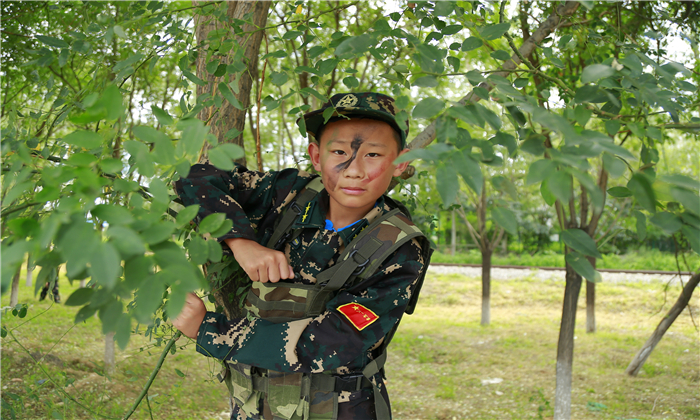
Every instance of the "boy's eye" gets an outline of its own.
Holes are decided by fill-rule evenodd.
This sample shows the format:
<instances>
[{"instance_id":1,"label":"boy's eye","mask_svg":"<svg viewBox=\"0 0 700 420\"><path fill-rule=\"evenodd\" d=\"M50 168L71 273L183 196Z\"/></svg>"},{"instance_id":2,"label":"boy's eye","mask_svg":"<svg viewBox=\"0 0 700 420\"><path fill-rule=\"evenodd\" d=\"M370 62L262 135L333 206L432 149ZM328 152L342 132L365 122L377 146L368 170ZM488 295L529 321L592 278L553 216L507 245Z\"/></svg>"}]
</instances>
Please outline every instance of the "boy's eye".
<instances>
[{"instance_id":1,"label":"boy's eye","mask_svg":"<svg viewBox=\"0 0 700 420\"><path fill-rule=\"evenodd\" d=\"M370 157L379 157L382 156L378 153L368 153L367 156Z\"/></svg>"},{"instance_id":2,"label":"boy's eye","mask_svg":"<svg viewBox=\"0 0 700 420\"><path fill-rule=\"evenodd\" d=\"M333 154L338 155L343 155L346 153L342 150L334 150L330 152Z\"/></svg>"}]
</instances>

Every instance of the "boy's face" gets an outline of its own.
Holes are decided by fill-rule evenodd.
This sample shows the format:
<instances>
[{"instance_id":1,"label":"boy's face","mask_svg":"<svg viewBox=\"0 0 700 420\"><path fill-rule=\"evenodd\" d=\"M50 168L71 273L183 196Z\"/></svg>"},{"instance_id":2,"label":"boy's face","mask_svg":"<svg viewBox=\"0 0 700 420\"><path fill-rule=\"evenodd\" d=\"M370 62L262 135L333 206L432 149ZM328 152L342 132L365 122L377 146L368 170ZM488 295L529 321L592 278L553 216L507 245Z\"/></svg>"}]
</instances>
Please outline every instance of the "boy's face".
<instances>
[{"instance_id":1,"label":"boy's face","mask_svg":"<svg viewBox=\"0 0 700 420\"><path fill-rule=\"evenodd\" d=\"M399 176L407 167L408 161L395 166L392 161L409 149L399 152L394 130L385 122L368 119L351 119L332 122L326 126L318 143L310 143L308 149L314 168L322 174L325 189L330 194L330 204L329 217L334 223L344 221L351 223L362 217L372 208L379 197L386 192L393 176Z\"/></svg>"}]
</instances>

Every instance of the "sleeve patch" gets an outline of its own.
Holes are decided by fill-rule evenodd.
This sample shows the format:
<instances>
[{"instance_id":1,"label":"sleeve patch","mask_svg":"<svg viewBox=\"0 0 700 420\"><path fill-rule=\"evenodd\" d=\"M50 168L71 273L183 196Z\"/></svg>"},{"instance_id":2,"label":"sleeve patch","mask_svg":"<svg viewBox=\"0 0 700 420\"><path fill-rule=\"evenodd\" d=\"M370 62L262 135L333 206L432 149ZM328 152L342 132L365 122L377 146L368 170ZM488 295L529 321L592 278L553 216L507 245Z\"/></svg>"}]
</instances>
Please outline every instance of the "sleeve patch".
<instances>
[{"instance_id":1,"label":"sleeve patch","mask_svg":"<svg viewBox=\"0 0 700 420\"><path fill-rule=\"evenodd\" d=\"M360 331L362 330L374 322L379 318L374 312L360 304L354 303L349 303L338 307L338 311L346 317L354 327Z\"/></svg>"}]
</instances>

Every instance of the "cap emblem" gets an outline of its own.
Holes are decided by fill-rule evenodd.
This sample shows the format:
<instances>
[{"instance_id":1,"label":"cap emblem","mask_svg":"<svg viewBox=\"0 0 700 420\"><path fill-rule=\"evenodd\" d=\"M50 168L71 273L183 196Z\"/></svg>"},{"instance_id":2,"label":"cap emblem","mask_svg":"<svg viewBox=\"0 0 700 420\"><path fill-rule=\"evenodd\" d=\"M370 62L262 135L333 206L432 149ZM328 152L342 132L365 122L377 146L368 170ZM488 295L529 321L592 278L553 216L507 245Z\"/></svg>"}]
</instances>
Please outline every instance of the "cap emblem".
<instances>
[{"instance_id":1,"label":"cap emblem","mask_svg":"<svg viewBox=\"0 0 700 420\"><path fill-rule=\"evenodd\" d=\"M342 98L336 103L336 107L351 107L355 106L358 102L358 98L354 95L352 94L348 94Z\"/></svg>"}]
</instances>

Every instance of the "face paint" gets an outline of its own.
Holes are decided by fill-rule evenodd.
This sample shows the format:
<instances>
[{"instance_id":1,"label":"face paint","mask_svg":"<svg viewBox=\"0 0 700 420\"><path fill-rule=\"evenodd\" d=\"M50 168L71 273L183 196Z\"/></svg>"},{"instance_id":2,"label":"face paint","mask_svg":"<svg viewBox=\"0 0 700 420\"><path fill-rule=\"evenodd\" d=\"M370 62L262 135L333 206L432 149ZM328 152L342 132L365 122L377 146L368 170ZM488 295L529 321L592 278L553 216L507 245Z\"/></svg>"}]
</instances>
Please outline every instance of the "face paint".
<instances>
[{"instance_id":1,"label":"face paint","mask_svg":"<svg viewBox=\"0 0 700 420\"><path fill-rule=\"evenodd\" d=\"M333 169L337 172L339 172L348 168L349 168L353 161L356 159L358 151L364 141L360 136L356 136L351 143L351 148L353 153L349 160L338 165Z\"/></svg>"}]
</instances>

